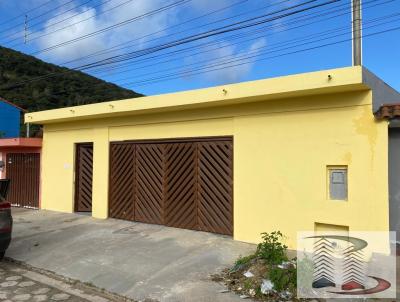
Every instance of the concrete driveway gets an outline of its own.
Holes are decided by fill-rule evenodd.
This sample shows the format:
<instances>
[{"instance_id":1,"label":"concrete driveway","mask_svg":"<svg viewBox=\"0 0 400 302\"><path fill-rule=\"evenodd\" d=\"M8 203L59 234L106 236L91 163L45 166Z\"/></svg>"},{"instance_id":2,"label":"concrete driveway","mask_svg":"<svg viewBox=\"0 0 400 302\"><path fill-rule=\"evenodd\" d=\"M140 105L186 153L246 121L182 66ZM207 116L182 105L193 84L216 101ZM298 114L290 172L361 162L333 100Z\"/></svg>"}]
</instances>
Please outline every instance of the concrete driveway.
<instances>
[{"instance_id":1,"label":"concrete driveway","mask_svg":"<svg viewBox=\"0 0 400 302\"><path fill-rule=\"evenodd\" d=\"M66 277L90 283L98 287L138 300L150 298L162 301L243 301L231 293L218 293L223 287L209 280L209 275L231 265L239 255L246 255L254 250L256 246L234 241L229 237L207 233L124 221L112 219L100 220L84 215L17 209L13 210L14 223L13 240L6 256L29 264L33 266L55 272Z\"/></svg>"}]
</instances>

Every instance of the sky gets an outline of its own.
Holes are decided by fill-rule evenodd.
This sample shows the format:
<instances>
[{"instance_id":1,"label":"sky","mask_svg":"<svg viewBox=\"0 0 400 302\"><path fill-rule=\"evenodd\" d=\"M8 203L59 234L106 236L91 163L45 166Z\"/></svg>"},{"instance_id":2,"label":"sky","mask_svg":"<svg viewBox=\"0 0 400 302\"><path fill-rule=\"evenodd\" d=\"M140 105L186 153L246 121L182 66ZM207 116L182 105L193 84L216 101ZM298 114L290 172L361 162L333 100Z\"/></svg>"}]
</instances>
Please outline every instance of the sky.
<instances>
[{"instance_id":1,"label":"sky","mask_svg":"<svg viewBox=\"0 0 400 302\"><path fill-rule=\"evenodd\" d=\"M14 49L52 63L81 70L102 79L147 95L151 95L300 73L347 66L352 64L350 0L126 0L0 0L0 45ZM397 73L400 69L400 0L363 0L363 65L376 74L400 92L400 78ZM181 43L182 39L191 39L194 34L198 38ZM247 26L238 30L232 30L243 25Z\"/></svg>"}]
</instances>

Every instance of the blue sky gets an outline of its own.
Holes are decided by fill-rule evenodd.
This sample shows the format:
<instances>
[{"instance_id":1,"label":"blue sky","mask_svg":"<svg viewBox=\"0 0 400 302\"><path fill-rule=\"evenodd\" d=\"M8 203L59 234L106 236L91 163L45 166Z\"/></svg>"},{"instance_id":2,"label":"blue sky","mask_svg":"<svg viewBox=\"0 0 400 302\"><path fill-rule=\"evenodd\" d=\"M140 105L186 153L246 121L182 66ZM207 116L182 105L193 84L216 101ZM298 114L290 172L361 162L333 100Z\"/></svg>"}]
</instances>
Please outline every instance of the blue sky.
<instances>
[{"instance_id":1,"label":"blue sky","mask_svg":"<svg viewBox=\"0 0 400 302\"><path fill-rule=\"evenodd\" d=\"M308 0L180 0L59 0L28 0L22 1L0 0L0 45L18 50L46 61L70 67L77 67L131 52L143 51L156 46L233 23L271 13L270 18L316 5L324 5L307 11L275 19L261 25L200 40L174 47L119 63L90 69L87 72L103 79L148 95L198 88L297 73L347 66L351 65L351 33L350 0L343 0L325 5L329 0L316 0L304 6L293 7ZM395 88L400 90L400 29L363 38L363 64ZM364 35L400 27L400 0L363 0ZM24 31L24 16L27 11L27 30ZM25 32L27 36L27 43L23 44ZM338 44L319 47L325 44L333 44L342 41ZM100 30L104 32L92 35ZM82 39L88 35L94 36Z\"/></svg>"}]
</instances>

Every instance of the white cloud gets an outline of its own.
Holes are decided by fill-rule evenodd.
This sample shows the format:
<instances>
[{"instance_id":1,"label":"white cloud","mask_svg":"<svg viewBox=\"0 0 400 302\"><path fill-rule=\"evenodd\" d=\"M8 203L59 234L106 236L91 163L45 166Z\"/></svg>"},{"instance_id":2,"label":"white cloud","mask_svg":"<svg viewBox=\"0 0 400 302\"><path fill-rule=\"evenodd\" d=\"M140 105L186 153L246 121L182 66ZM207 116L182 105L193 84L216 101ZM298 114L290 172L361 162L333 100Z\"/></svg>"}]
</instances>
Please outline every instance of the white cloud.
<instances>
[{"instance_id":1,"label":"white cloud","mask_svg":"<svg viewBox=\"0 0 400 302\"><path fill-rule=\"evenodd\" d=\"M42 49L56 45L65 41L68 41L80 36L90 33L98 29L98 21L94 18L90 19L83 23L71 25L85 19L94 16L96 13L94 9L91 9L77 16L74 16L75 12L70 12L50 20L47 22L45 28L39 35L47 35L42 38L38 39L36 43L38 44L40 49ZM87 54L101 47L102 39L95 39L91 38L75 43L77 45L70 45L61 47L44 55L47 57L56 61L63 61ZM64 19L65 18L69 18L68 22L63 22L61 26L50 26L51 24ZM64 30L61 30L53 34L48 34L57 29L66 26L70 26ZM36 33L32 33L30 36L34 37Z\"/></svg>"},{"instance_id":2,"label":"white cloud","mask_svg":"<svg viewBox=\"0 0 400 302\"><path fill-rule=\"evenodd\" d=\"M30 37L46 35L32 42L40 49L44 49L97 31L146 13L166 5L166 2L161 0L120 0L105 3L100 10L84 6L48 20L45 25L43 30L31 33ZM174 19L177 9L170 9L158 14L106 31L104 33L63 46L42 54L41 57L51 61L59 63L80 57L142 36L146 34L161 30L167 26L171 19ZM67 20L55 25L54 24L67 18ZM57 32L50 34L57 29ZM124 3L124 5L117 6Z\"/></svg>"},{"instance_id":3,"label":"white cloud","mask_svg":"<svg viewBox=\"0 0 400 302\"><path fill-rule=\"evenodd\" d=\"M152 0L117 0L109 1L103 0L103 5L96 9L83 6L65 13L62 12L80 4L81 3L77 0L67 6L65 6L54 12L53 16L62 13L61 15L49 19L42 30L36 31L30 33L30 38L46 35L31 42L39 49L44 49L73 39L133 18L174 3L174 1ZM44 53L39 56L47 60L60 63L98 51L122 43L139 38L147 34L161 31L171 25L178 23L181 18L187 20L188 16L195 14L202 14L210 11L214 11L228 7L233 3L228 0L193 0L186 3L153 15L113 29L86 39L66 45ZM138 41L136 47L144 46ZM220 12L222 13L230 11L229 9ZM63 29L56 32L52 34L56 29ZM78 22L77 25L69 26ZM53 25L58 22L59 24Z\"/></svg>"},{"instance_id":4,"label":"white cloud","mask_svg":"<svg viewBox=\"0 0 400 302\"><path fill-rule=\"evenodd\" d=\"M197 61L209 61L204 70L214 70L209 72L204 73L205 77L209 80L216 83L233 83L242 79L250 73L254 65L254 63L248 61L256 59L254 58L248 60L244 59L249 55L257 55L261 48L266 45L266 40L262 37L246 47L238 47L237 45L233 45L227 42L221 42L218 46L218 50L215 45L209 48L212 51L205 52L205 54L193 57L189 60L186 60L186 63L193 63ZM193 66L192 70L194 75L197 71L196 70L197 66ZM187 78L191 78L190 73ZM190 72L190 69L186 70ZM232 66L237 65L239 66Z\"/></svg>"},{"instance_id":5,"label":"white cloud","mask_svg":"<svg viewBox=\"0 0 400 302\"><path fill-rule=\"evenodd\" d=\"M44 35L43 37L33 41L38 49L43 49L89 34L154 10L172 3L174 1L152 0L117 0L109 1L103 0L104 4L100 7L94 8L83 6L65 13L60 13L81 3L77 0L72 5L59 11L55 11L53 16L59 14L46 22L43 30L32 32L29 37ZM124 26L114 28L101 34L66 45L38 55L44 59L57 63L61 63L81 57L146 35L154 32L161 31L171 25L176 24L182 19L187 20L188 16L201 14L227 7L234 3L228 0L193 0L184 5L179 6L128 24ZM246 47L232 45L227 42L221 42L221 49L210 51L203 55L194 56L190 62L210 60L209 67L213 69L221 66L212 67L212 65L238 59L260 47L266 44L264 39L260 39ZM251 63L241 65L204 74L206 78L214 82L235 82L249 74L253 67ZM130 50L134 50L145 46L138 41ZM223 11L218 16L229 12L229 9ZM66 27L52 34L52 31ZM68 19L55 25L53 24ZM102 57L96 57L97 61ZM106 56L117 54L113 53Z\"/></svg>"}]
</instances>

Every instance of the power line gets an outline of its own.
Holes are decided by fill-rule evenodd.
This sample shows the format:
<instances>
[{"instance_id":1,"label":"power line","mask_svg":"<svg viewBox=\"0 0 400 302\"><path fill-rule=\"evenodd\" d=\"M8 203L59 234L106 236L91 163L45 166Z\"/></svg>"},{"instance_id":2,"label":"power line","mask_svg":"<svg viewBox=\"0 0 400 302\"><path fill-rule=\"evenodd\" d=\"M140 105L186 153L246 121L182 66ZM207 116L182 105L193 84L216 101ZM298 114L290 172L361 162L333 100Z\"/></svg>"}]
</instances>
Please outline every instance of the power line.
<instances>
[{"instance_id":1,"label":"power line","mask_svg":"<svg viewBox=\"0 0 400 302\"><path fill-rule=\"evenodd\" d=\"M47 11L46 12L34 17L30 18L30 21L34 20L48 14L53 12L59 8L60 8L75 1L76 0L71 0L67 2L52 9ZM0 31L0 34L9 30L15 28L19 26L24 25L24 22L18 24Z\"/></svg>"},{"instance_id":2,"label":"power line","mask_svg":"<svg viewBox=\"0 0 400 302\"><path fill-rule=\"evenodd\" d=\"M142 83L126 83L121 85L140 87L154 84L167 81L178 79L185 75L192 76L203 74L220 70L236 67L243 65L267 60L295 54L309 51L327 47L345 43L350 42L353 38L349 38L333 42L323 44L298 50L288 52L272 56L264 57L250 61L240 63L232 65L221 67L195 72L191 71L179 74L178 76L174 76L167 78L161 79L156 79ZM390 32L400 30L400 26L392 28L368 34L365 34L361 37L368 38L374 36L379 35ZM60 94L69 90L64 90L54 94ZM77 89L72 91L78 91L82 89Z\"/></svg>"},{"instance_id":3,"label":"power line","mask_svg":"<svg viewBox=\"0 0 400 302\"><path fill-rule=\"evenodd\" d=\"M26 11L22 13L21 14L6 20L0 23L0 26L13 21L17 19L18 18L23 17L29 13L43 7L52 2L54 1L52 0L50 0L36 7Z\"/></svg>"},{"instance_id":4,"label":"power line","mask_svg":"<svg viewBox=\"0 0 400 302\"><path fill-rule=\"evenodd\" d=\"M201 18L207 17L214 14L241 4L248 2L250 0L244 0L233 4L197 17L188 20L174 25L169 27L164 28L155 32L127 41L99 51L93 53L85 56L62 63L60 65L65 65L67 64L103 54L117 51L128 48L133 46L118 47L120 46L128 44L139 41L143 39L171 29L197 20ZM154 40L176 35L183 32L189 31L193 29L198 29L202 27L217 23L256 11L257 10L251 10L246 12L232 16L232 17L220 19L209 23L192 28L186 29L180 32L176 33L176 32L146 41L145 42L147 43ZM293 0L283 0L257 9L258 10L271 7L277 5Z\"/></svg>"},{"instance_id":5,"label":"power line","mask_svg":"<svg viewBox=\"0 0 400 302\"><path fill-rule=\"evenodd\" d=\"M278 33L275 31L269 34L265 34L266 30L282 27L285 29L279 32L288 31L320 22L348 14L348 12L326 18L327 15L344 10L342 9L335 10L333 11L329 11L330 9L321 11L328 11L329 12L316 15L312 13L297 17L285 24L276 24L264 26L257 30L253 30L246 32L238 34L231 35L226 37L225 39L237 39L243 37L247 37L252 36L257 33L263 33L262 35L254 38L244 40L246 41L250 41L261 37L268 36ZM165 53L143 58L134 62L135 63L151 60L154 62L153 59L160 58L175 54L180 53L191 51L195 48L196 49L202 48L220 43L220 40L201 43L203 44L198 44L194 47L189 47ZM287 28L287 25L292 24L292 23L297 24L303 21L317 18L318 17L325 17L325 20L319 20L312 22L295 26L291 28ZM129 59L125 62L118 65L120 66L105 67L103 71L110 71L108 70L118 69L123 66L132 64ZM381 1L379 0L372 0L366 3L372 2ZM365 6L365 10L366 9L373 6ZM388 0L385 2L391 2L395 0ZM98 72L100 70L96 70L94 73ZM344 5L339 5L339 7ZM347 10L351 11L349 8Z\"/></svg>"},{"instance_id":6,"label":"power line","mask_svg":"<svg viewBox=\"0 0 400 302\"><path fill-rule=\"evenodd\" d=\"M47 33L39 35L35 37L29 39L29 42L31 42L38 39L58 32L74 26L81 23L85 22L93 18L94 18L118 8L131 2L135 0L128 0L126 1L121 3L115 6L84 19L73 23L63 27L59 28ZM90 10L94 9L107 3L108 2L113 1L111 0L107 0L95 6L89 8L81 12L69 17L51 24L46 27L47 28L52 27L55 25L69 20ZM21 43L17 43L10 46L9 47L13 48L23 44ZM19 38L15 38L15 39L5 42L8 43L15 41Z\"/></svg>"},{"instance_id":7,"label":"power line","mask_svg":"<svg viewBox=\"0 0 400 302\"><path fill-rule=\"evenodd\" d=\"M151 59L155 57L157 56L155 56L153 57L151 57L143 59L141 60L146 60ZM318 15L320 16L324 16L326 14L320 14L322 15ZM293 20L293 22L297 22L297 20ZM379 1L377 0L372 0L375 1ZM189 49L190 49L190 47L186 48ZM279 26L283 26L285 25L281 25ZM299 27L301 26L298 26L295 28ZM205 43L203 44L207 44L209 43ZM247 33L243 34L246 35L246 34ZM309 24L304 24L307 25ZM197 45L196 48L198 47ZM169 54L168 52L167 55ZM336 12L335 10L334 12ZM336 17L335 15L334 17ZM341 15L342 15L342 14L341 13ZM340 16L340 15L339 14L339 16ZM314 23L314 22L313 21L313 23ZM311 23L310 22L310 24L311 24ZM275 27L275 26L274 25L274 27ZM260 31L261 31L261 30L260 29ZM258 38L258 37L257 36L257 38ZM202 45L201 44L201 46L202 46ZM185 48L185 50L186 50L186 49ZM173 52L172 51L172 53L173 53Z\"/></svg>"},{"instance_id":8,"label":"power line","mask_svg":"<svg viewBox=\"0 0 400 302\"><path fill-rule=\"evenodd\" d=\"M75 10L80 7L86 5L95 0L87 0L87 1L80 4L65 11L59 13L51 17L50 19L49 19L45 21L47 22L69 12L73 10ZM54 23L48 24L46 28L51 27L64 21L74 17L75 16L85 12L93 8L89 7L88 9L75 15L71 16L70 17ZM28 28L32 28L40 24L44 23L44 21L40 21L30 25L29 26ZM3 42L3 44L7 44L17 40L21 38L20 37L16 37L8 41ZM18 33L14 33L9 35L2 38L3 39L4 39L15 36ZM96 6L92 7L94 8L103 4L101 3ZM20 45L23 43L20 43L16 45ZM108 2L112 0L110 0L105 1ZM30 35L28 32L28 36ZM30 41L32 40L31 38ZM15 46L10 46L13 47Z\"/></svg>"},{"instance_id":9,"label":"power line","mask_svg":"<svg viewBox=\"0 0 400 302\"><path fill-rule=\"evenodd\" d=\"M63 65L77 61L83 60L83 59L95 56L106 53L120 50L131 46L115 48L117 47L131 42L140 40L144 38L164 31L172 28L195 20L212 14L243 3L249 0L243 0L223 8L207 14L181 23L152 33L120 44L114 46L100 51L97 51L89 55L72 60L60 64ZM264 7L252 10L226 18L222 19L206 24L196 27L196 29L202 27L233 18L250 13L257 10L265 8ZM171 34L160 37L146 41L148 42L174 35L194 29L190 28L176 33L176 32ZM273 3L267 6L269 7L287 2L292 0L283 0L276 3ZM87 20L86 19L70 25L73 25L81 22ZM17 46L23 43L19 43L10 47ZM41 37L47 35L47 34L39 36ZM66 28L65 27L59 30ZM40 37L36 37L35 39ZM29 40L32 41L33 39Z\"/></svg>"},{"instance_id":10,"label":"power line","mask_svg":"<svg viewBox=\"0 0 400 302\"><path fill-rule=\"evenodd\" d=\"M247 56L250 53L259 53L261 49L270 48L271 46L288 45L292 44L298 41L305 41L319 36L323 36L330 33L335 34L327 38L329 39L342 35L349 33L339 34L336 33L340 31L347 30L349 26L342 26L344 27L339 27L318 33L301 37L287 41L275 43L276 44L269 44L266 46L259 47L251 51L246 53ZM380 24L374 25L366 26L365 29L369 29L377 26L381 26L387 23L394 22L387 20L400 16L400 12L369 20L363 23L366 25L376 23L384 19L384 22ZM164 70L160 69L155 72L145 74L141 74L130 77L123 79L136 78L141 77L150 74L154 74L161 73L172 70L183 68L180 66L176 68L169 68ZM210 49L186 56L177 59L183 59L187 57L192 57L196 55L211 51L214 51L226 47L224 46ZM196 61L195 63L187 64L183 66L185 68L189 66L196 65L203 63L206 63L211 60L205 60L203 61ZM227 57L231 57L234 56L230 54L217 58L211 61L217 61ZM146 65L135 69L135 70L142 69L148 67L154 66L154 62L153 64ZM171 62L173 60L167 60L159 62L155 63L158 65L165 63ZM235 44L243 43L243 41L240 42ZM228 46L235 45L233 44L229 44ZM247 40L253 40L253 38ZM323 40L327 39L325 37Z\"/></svg>"},{"instance_id":11,"label":"power line","mask_svg":"<svg viewBox=\"0 0 400 302\"><path fill-rule=\"evenodd\" d=\"M36 55L42 53L47 52L60 47L85 39L95 36L116 28L123 26L144 18L170 9L189 2L193 0L180 0L170 4L146 13L123 21L101 29L88 34L83 35L79 37L57 44L35 52L31 53L31 55Z\"/></svg>"},{"instance_id":12,"label":"power line","mask_svg":"<svg viewBox=\"0 0 400 302\"><path fill-rule=\"evenodd\" d=\"M315 47L311 47L286 53L268 57L257 60L252 61L239 64L206 70L200 71L196 73L192 71L188 72L190 76L206 73L227 68L231 68L242 65L273 58L277 58L279 57L306 51L338 44L343 43L347 41L351 41L351 39L346 39L344 40L338 41L321 45ZM180 77L185 74L181 74L177 77L172 77L164 79L155 79L150 82L138 84L132 83L127 83L122 85L136 85L136 87L144 86L149 85L160 82L173 80ZM392 18L400 15L400 12L380 17L366 21L366 24L369 24L378 21ZM367 37L377 35L383 33L400 29L400 27L394 28L366 35L363 36ZM54 95L61 94L63 92L70 91L72 90L64 90L57 93L53 93ZM74 89L71 91L77 91L82 90L88 88L84 88L80 89ZM336 30L339 28L335 28L328 31L331 32ZM301 46L299 45L294 45L292 48ZM300 40L306 37L301 37L297 39ZM317 33L319 34L314 34L314 36L321 34L322 33ZM394 21L385 22L385 23L390 23ZM289 40L288 43L292 43ZM372 26L367 27L371 28Z\"/></svg>"},{"instance_id":13,"label":"power line","mask_svg":"<svg viewBox=\"0 0 400 302\"><path fill-rule=\"evenodd\" d=\"M65 29L69 27L74 26L81 23L105 13L110 11L123 5L132 1L133 0L129 0L127 1L122 3L114 7L107 10L103 11L98 14L71 24L67 26L60 28L49 33L44 34L30 39L30 41L37 40L35 39L41 38L54 33ZM226 9L249 1L250 0L243 0L233 4L225 7L225 8L219 9L216 11L221 11ZM21 43L16 44L9 46L11 47L15 47L21 45ZM187 22L191 22L198 18L195 18L188 21ZM166 29L162 29L162 30L155 32L158 33L163 31ZM128 42L125 42L118 45L126 44ZM69 63L69 62L65 63L60 64L63 65ZM101 4L103 4L107 2L112 0L109 0ZM98 53L102 51L97 51L94 53ZM169 28L175 27L175 25L170 27ZM289 0L284 0L287 1L291 1ZM69 19L67 18L68 19L63 19L65 20ZM185 23L187 23L186 22L182 22Z\"/></svg>"},{"instance_id":14,"label":"power line","mask_svg":"<svg viewBox=\"0 0 400 302\"><path fill-rule=\"evenodd\" d=\"M270 49L273 45L272 50L280 46L284 46L292 44L296 44L296 47L305 45L304 41L312 40L306 44L313 43L312 39L332 33L333 35L323 38L316 40L319 42L323 40L331 39L340 36L346 35L352 32L348 30L348 26L339 27L325 31L310 35L303 36L298 38L276 43L263 46L253 49L242 56L247 56L253 53L257 55L262 54L261 49ZM174 68L160 69L155 72L151 72L146 74L138 74L134 76L116 80L113 81L118 81L135 78L139 78L147 75L156 74L162 73L177 69L182 69L183 70L190 66L197 65L204 63L207 63L211 60L205 60L201 61L196 61L195 63L187 64ZM372 25L364 27L364 30L383 25L394 21L387 21L389 19L400 16L400 12L399 12L365 22L363 24L369 24L378 22L382 20L386 21L381 24ZM221 56L211 61L218 61L224 58L229 58L235 56L232 54L228 54L230 55ZM221 48L216 48L209 50L212 51L217 50ZM304 42L299 45L294 43L298 42ZM345 32L341 34L337 33L345 30ZM163 62L158 62L157 65L165 63ZM278 48L279 51L283 49ZM151 67L148 65L144 67ZM268 51L269 54L272 51Z\"/></svg>"},{"instance_id":15,"label":"power line","mask_svg":"<svg viewBox=\"0 0 400 302\"><path fill-rule=\"evenodd\" d=\"M153 79L152 82L147 79L142 81L147 81L146 85L149 85L155 83L154 81L157 81L157 80L158 79ZM216 69L214 69L204 72L210 72L212 71L222 69L220 68ZM232 66L228 66L224 68L231 68L239 65L234 65ZM192 72L194 71L189 71L190 75L196 75ZM224 62L224 64L230 63L234 63L232 62ZM247 64L250 62L245 62L247 63L239 64L240 65ZM145 84L140 83L139 87L140 86L142 86ZM250 58L243 58L242 60L246 59L248 60ZM328 45L328 46L333 44L331 43L330 43L326 45ZM340 40L339 42L335 42L335 44L340 43ZM377 34L379 34L379 31L378 33L374 33L374 35ZM165 80L172 80L172 78L168 79ZM213 65L212 67L217 67ZM158 82L160 82L160 80L159 78ZM286 54L281 54L284 55L288 55ZM369 36L371 35L367 35L365 36ZM297 50L295 53L298 52ZM349 40L344 40L347 41ZM289 42L292 43L294 42ZM303 51L305 50L300 50ZM209 68L211 67L206 67ZM122 84L125 85L127 84ZM384 32L386 32L385 30ZM274 57L276 57L275 55ZM269 58L271 58L270 56ZM135 81L134 83L136 83ZM297 46L298 48L298 45Z\"/></svg>"},{"instance_id":16,"label":"power line","mask_svg":"<svg viewBox=\"0 0 400 302\"><path fill-rule=\"evenodd\" d=\"M351 41L351 38L337 41L293 51L287 52L272 56L264 56L272 52L263 53L263 55L260 59L259 53L254 51L252 52L253 56L242 56L233 60L229 60L200 67L200 66L196 69L188 71L183 70L179 73L172 73L158 77L154 77L150 79L144 79L140 81L120 84L122 85L134 85L138 87L144 86L166 81L170 81L181 77L185 75L193 76L195 75L207 73L223 69L233 68L242 65L280 57L302 52L308 51ZM304 46L315 43L334 38L335 36L328 37L306 43L292 45L291 48L281 48L271 51L274 52L289 50L292 48ZM393 27L385 30L363 35L363 37L369 37L394 31L399 30L400 27ZM294 43L296 39L280 43L286 43L290 45ZM296 40L301 39L306 42L306 37L303 37ZM136 75L135 77L144 76L142 75ZM338 30L337 28L329 31ZM204 62L198 62L195 64L203 63ZM389 18L385 16L381 18ZM318 35L323 33L313 34ZM221 60L221 57L216 60ZM144 57L147 54L143 54Z\"/></svg>"},{"instance_id":17,"label":"power line","mask_svg":"<svg viewBox=\"0 0 400 302\"><path fill-rule=\"evenodd\" d=\"M273 17L268 17L285 11L289 11L300 6L306 5L310 3L318 1L319 0L311 0L304 3L300 4L264 15L252 18L210 30L202 33L189 36L167 43L145 49L107 58L99 61L81 66L80 69L83 70L126 60L132 58L141 56L180 45L227 33L247 28L250 28L258 25L267 23L293 15L297 14L336 2L341 0L329 0L329 1L296 10ZM260 18L260 21L250 22Z\"/></svg>"},{"instance_id":18,"label":"power line","mask_svg":"<svg viewBox=\"0 0 400 302\"><path fill-rule=\"evenodd\" d=\"M352 11L349 6L343 13L328 17L326 17L327 15L338 12L343 11L343 9L339 9L331 11L329 10L322 10L328 12L315 15L314 13L296 18L285 24L281 24L269 26L265 26L257 30L233 35L226 37L235 40L244 36L249 39L236 43L231 43L226 46L218 47L215 49L219 49L233 45L239 44L279 33L296 29L313 24L342 16L347 14ZM207 42L199 44L194 47L189 47L165 53L143 58L132 63L137 63L145 61L152 60L152 64L159 64L159 62L155 62L154 59L166 57L179 53L188 52L192 51L195 48L196 50L204 47L221 44L218 40L216 41ZM128 65L133 66L129 59L127 62L122 63L118 66L106 67L102 69L98 69L90 74L95 74L107 72L111 70L115 70ZM388 0L382 3L373 3L381 0L372 0L364 3L364 10L370 9L379 5L383 5L394 1L396 0ZM302 24L289 28L287 26L292 23L297 24L301 22L316 18L317 17L324 17L324 19ZM264 34L252 38L248 38L248 37L260 32ZM202 51L187 56L187 57L210 51L208 50ZM265 31L270 29L275 29L274 31L265 35ZM276 28L283 27L283 30L277 32ZM169 62L178 60L178 59L168 60L163 62ZM311 15L308 19L303 17ZM367 4L374 4L372 5L365 5ZM131 70L130 68L126 72ZM117 73L123 73L122 71Z\"/></svg>"},{"instance_id":19,"label":"power line","mask_svg":"<svg viewBox=\"0 0 400 302\"><path fill-rule=\"evenodd\" d=\"M164 81L168 81L180 78L185 75L192 76L211 72L240 66L247 64L252 63L258 62L289 55L318 49L343 43L352 41L352 38L342 40L338 41L324 44L316 46L277 55L258 59L247 62L231 65L199 72L195 73L191 72L182 73L177 77L172 77L167 79L148 81L146 83L138 84L134 83L124 84L120 85L134 85L135 87L139 87L153 84ZM400 30L400 26L392 28L373 33L364 35L361 36L364 38L370 37L386 33ZM125 89L126 87L121 86Z\"/></svg>"},{"instance_id":20,"label":"power line","mask_svg":"<svg viewBox=\"0 0 400 302\"><path fill-rule=\"evenodd\" d=\"M145 49L141 54L134 54L137 56L144 55L153 52L159 51L163 49L170 48L177 45L190 42L208 37L222 33L229 32L265 23L274 21L291 15L298 14L302 12L326 5L331 4L339 0L333 0L326 2L304 8L293 11L288 13L282 14L272 18L268 18L263 20L239 26L233 27L232 26L246 22L247 23L253 19L238 22L200 34L194 36L190 36L180 40L171 42L166 44L155 47L149 49ZM99 61L84 65L80 68L83 69L91 68L111 63L104 60ZM34 81L49 77L54 76L54 72L47 75L34 78L28 81L24 81L16 84L13 86L21 85L25 83ZM300 4L288 8L284 10L290 11L295 7L299 7ZM275 12L267 14L266 17L283 11L281 10ZM301 4L304 5L311 2L315 2L317 0L312 0ZM265 16L258 16L257 19L261 18Z\"/></svg>"}]
</instances>

